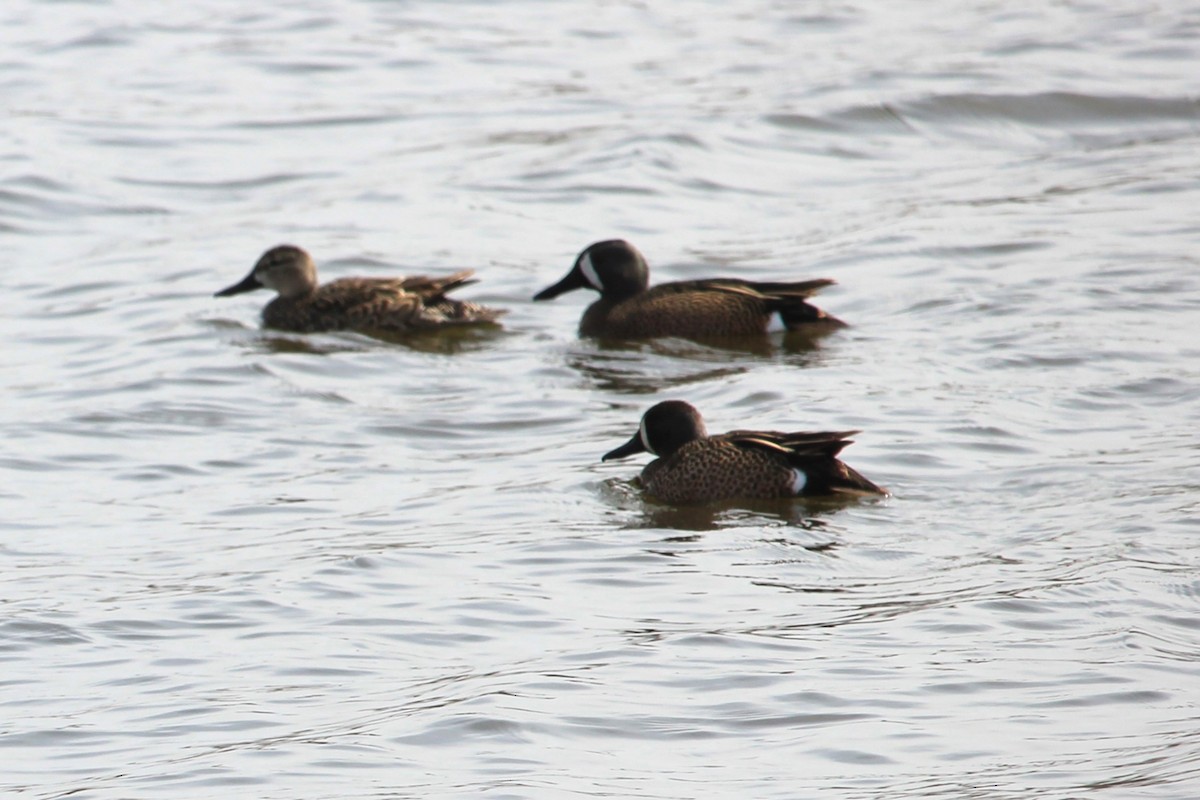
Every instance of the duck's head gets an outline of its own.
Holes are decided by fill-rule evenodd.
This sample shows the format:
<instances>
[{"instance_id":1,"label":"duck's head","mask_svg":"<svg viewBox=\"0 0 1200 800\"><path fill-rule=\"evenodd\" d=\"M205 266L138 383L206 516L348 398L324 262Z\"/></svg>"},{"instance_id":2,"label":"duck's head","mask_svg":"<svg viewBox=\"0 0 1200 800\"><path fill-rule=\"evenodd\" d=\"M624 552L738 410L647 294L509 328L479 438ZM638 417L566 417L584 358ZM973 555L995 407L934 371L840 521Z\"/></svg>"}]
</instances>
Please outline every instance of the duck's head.
<instances>
[{"instance_id":1,"label":"duck's head","mask_svg":"<svg viewBox=\"0 0 1200 800\"><path fill-rule=\"evenodd\" d=\"M295 297L310 293L317 288L316 266L311 256L302 248L291 245L279 245L268 250L259 259L247 277L240 282L215 293L216 297L224 297L264 288L272 289L284 297Z\"/></svg>"},{"instance_id":2,"label":"duck's head","mask_svg":"<svg viewBox=\"0 0 1200 800\"><path fill-rule=\"evenodd\" d=\"M609 452L602 457L602 461L624 457L642 452L661 457L668 457L687 443L707 436L706 428L699 411L686 402L675 400L659 402L644 413L638 431L627 443Z\"/></svg>"},{"instance_id":3,"label":"duck's head","mask_svg":"<svg viewBox=\"0 0 1200 800\"><path fill-rule=\"evenodd\" d=\"M605 297L620 300L634 295L646 289L649 283L648 266L642 254L629 242L619 239L612 239L591 244L579 254L570 272L559 282L543 290L533 297L535 301L551 299L566 292L581 288L592 288Z\"/></svg>"}]
</instances>

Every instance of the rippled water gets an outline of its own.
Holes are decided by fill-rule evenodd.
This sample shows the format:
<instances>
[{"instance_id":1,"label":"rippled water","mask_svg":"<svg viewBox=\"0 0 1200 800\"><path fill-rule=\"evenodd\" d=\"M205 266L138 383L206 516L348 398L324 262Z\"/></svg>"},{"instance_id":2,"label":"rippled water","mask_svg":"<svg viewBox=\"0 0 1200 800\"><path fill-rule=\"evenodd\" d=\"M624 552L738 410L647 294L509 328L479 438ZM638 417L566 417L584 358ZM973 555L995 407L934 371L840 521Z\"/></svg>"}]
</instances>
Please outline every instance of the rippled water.
<instances>
[{"instance_id":1,"label":"rippled water","mask_svg":"<svg viewBox=\"0 0 1200 800\"><path fill-rule=\"evenodd\" d=\"M1 8L0 236L4 243L0 429L0 791L35 798L633 797L1194 798L1200 790L1200 557L1198 200L1200 12L1188 3L955 4L616 2L405 3L328 0L259 8L215 0L186 4L16 1ZM575 339L583 293L531 304L589 241L621 235L645 251L656 277L837 278L820 305L855 325L810 347L782 340L741 352L666 341L621 350ZM597 460L631 434L643 409L669 396L703 409L711 427L863 428L846 461L895 492L883 503L678 510L645 503L628 483L642 463ZM462 296L510 308L504 331L386 343L352 335L296 336L260 330L261 295L214 300L265 248L286 240L307 246L327 277L476 268L482 281Z\"/></svg>"}]
</instances>

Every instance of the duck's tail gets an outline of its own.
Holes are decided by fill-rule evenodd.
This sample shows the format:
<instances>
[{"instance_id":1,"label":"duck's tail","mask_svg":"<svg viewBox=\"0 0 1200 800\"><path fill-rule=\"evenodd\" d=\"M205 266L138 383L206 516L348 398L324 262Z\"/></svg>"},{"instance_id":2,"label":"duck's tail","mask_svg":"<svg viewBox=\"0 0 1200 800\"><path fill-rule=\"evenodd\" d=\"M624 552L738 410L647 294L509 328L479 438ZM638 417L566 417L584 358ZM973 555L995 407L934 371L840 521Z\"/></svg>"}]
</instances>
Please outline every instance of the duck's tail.
<instances>
[{"instance_id":1,"label":"duck's tail","mask_svg":"<svg viewBox=\"0 0 1200 800\"><path fill-rule=\"evenodd\" d=\"M808 302L808 298L836 282L831 279L815 279L806 281L790 282L761 282L749 284L753 289L765 297L770 311L779 313L786 328L791 332L815 324L830 327L846 327L846 323Z\"/></svg>"},{"instance_id":2,"label":"duck's tail","mask_svg":"<svg viewBox=\"0 0 1200 800\"><path fill-rule=\"evenodd\" d=\"M740 441L776 450L784 454L790 464L804 471L808 481L808 491L813 494L846 495L889 495L888 491L868 479L838 458L842 450L854 442L850 437L861 431L852 431L772 433L737 432Z\"/></svg>"}]
</instances>

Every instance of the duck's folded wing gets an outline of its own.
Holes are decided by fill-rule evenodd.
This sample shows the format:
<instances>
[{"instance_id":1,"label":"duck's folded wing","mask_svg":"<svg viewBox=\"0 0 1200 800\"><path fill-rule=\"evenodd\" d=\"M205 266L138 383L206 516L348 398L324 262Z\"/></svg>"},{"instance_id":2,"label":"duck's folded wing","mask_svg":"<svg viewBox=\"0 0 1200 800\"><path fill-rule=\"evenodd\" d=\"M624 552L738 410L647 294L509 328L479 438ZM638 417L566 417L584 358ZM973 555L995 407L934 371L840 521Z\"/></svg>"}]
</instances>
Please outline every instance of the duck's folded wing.
<instances>
[{"instance_id":1,"label":"duck's folded wing","mask_svg":"<svg viewBox=\"0 0 1200 800\"><path fill-rule=\"evenodd\" d=\"M731 431L723 436L738 446L755 447L771 450L792 456L815 456L836 457L844 448L853 443L851 437L861 432L857 430L843 431L799 432L752 431Z\"/></svg>"},{"instance_id":2,"label":"duck's folded wing","mask_svg":"<svg viewBox=\"0 0 1200 800\"><path fill-rule=\"evenodd\" d=\"M474 270L466 269L444 276L412 276L398 279L400 289L432 298L442 296L460 287L479 282L473 278Z\"/></svg>"},{"instance_id":3,"label":"duck's folded wing","mask_svg":"<svg viewBox=\"0 0 1200 800\"><path fill-rule=\"evenodd\" d=\"M720 291L750 295L765 299L778 298L807 298L836 283L834 280L825 278L790 282L756 282L731 278L716 278L712 279L687 282L695 285L696 290Z\"/></svg>"}]
</instances>

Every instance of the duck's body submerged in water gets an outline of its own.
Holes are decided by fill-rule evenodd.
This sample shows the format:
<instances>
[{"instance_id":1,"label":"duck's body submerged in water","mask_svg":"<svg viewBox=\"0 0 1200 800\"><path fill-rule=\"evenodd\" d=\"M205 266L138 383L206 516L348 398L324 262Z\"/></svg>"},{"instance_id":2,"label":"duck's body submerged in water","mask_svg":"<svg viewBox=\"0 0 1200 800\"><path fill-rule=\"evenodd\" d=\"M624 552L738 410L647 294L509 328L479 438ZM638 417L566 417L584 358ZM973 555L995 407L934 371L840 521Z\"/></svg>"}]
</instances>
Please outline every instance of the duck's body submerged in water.
<instances>
[{"instance_id":1,"label":"duck's body submerged in water","mask_svg":"<svg viewBox=\"0 0 1200 800\"><path fill-rule=\"evenodd\" d=\"M659 456L641 472L641 481L648 494L668 503L689 505L738 499L764 499L798 497L887 495L887 491L870 481L836 457L851 442L848 437L859 431L815 432L734 431L709 437L699 411L683 401L664 401L646 411L635 435L624 445L604 455L602 461L644 452Z\"/></svg>"},{"instance_id":2,"label":"duck's body submerged in water","mask_svg":"<svg viewBox=\"0 0 1200 800\"><path fill-rule=\"evenodd\" d=\"M216 293L219 298L264 288L274 290L278 295L263 308L262 316L265 326L281 330L305 333L347 330L395 334L424 331L450 326L477 324L494 324L503 311L447 297L449 292L474 282L471 269L441 277L364 278L360 277L343 278L319 285L315 263L307 251L292 245L279 245L263 254L245 279Z\"/></svg>"},{"instance_id":3,"label":"duck's body submerged in water","mask_svg":"<svg viewBox=\"0 0 1200 800\"><path fill-rule=\"evenodd\" d=\"M845 327L845 323L807 302L812 295L835 282L829 278L790 282L754 282L733 278L722 278L664 283L649 288L649 268L643 255L629 242L617 239L593 243L578 256L570 272L561 281L535 295L534 301L551 299L574 289L591 288L602 295L584 313L578 330L581 336L620 339L634 339L674 336L700 340L764 335L771 330L822 332Z\"/></svg>"}]
</instances>

